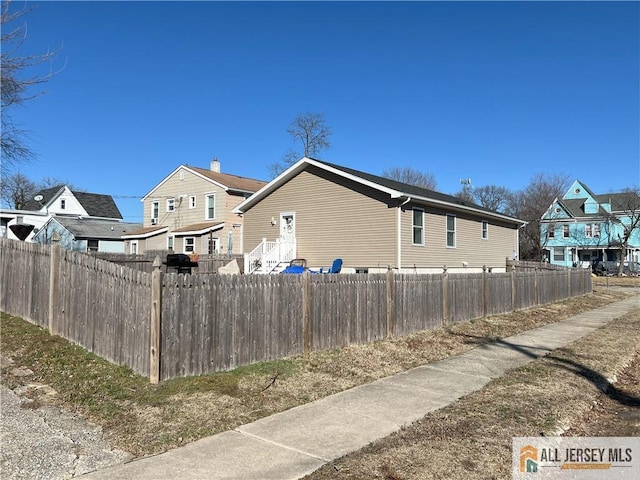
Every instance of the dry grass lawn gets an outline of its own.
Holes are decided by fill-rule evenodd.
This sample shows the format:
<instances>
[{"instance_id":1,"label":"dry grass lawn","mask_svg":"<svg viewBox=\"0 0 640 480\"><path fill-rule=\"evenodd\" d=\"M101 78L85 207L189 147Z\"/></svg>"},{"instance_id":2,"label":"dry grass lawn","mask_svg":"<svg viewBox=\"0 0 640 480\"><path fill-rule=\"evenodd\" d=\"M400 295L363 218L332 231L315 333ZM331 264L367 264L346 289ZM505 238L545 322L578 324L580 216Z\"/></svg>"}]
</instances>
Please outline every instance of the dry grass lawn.
<instances>
[{"instance_id":1,"label":"dry grass lawn","mask_svg":"<svg viewBox=\"0 0 640 480\"><path fill-rule=\"evenodd\" d=\"M1 323L2 383L11 388L25 387L25 408L36 408L45 404L54 404L80 413L91 421L101 425L111 445L139 456L158 453L367 382L469 350L482 343L557 321L586 310L602 306L630 295L631 291L614 288L596 288L593 294L520 312L487 318L365 345L356 345L332 351L312 353L308 358L300 357L242 367L230 372L167 381L155 386L126 368L115 366L58 337L52 337L45 331L20 319L2 314ZM430 439L441 447L451 440L451 435L487 451L504 449L502 441L504 434L481 429L490 429L489 412L474 409L468 416L443 417L429 430ZM504 406L503 417L516 419L527 413L523 405ZM496 394L513 399L514 384L505 384ZM541 425L551 425L552 419L542 410ZM391 469L402 465L390 458L386 461ZM383 466L378 462L373 470L378 476ZM576 388L589 389L589 382L582 382ZM38 389L37 385L48 385L52 390ZM421 449L408 444L406 450ZM484 402L491 405L493 401L488 398Z\"/></svg>"},{"instance_id":2,"label":"dry grass lawn","mask_svg":"<svg viewBox=\"0 0 640 480\"><path fill-rule=\"evenodd\" d=\"M332 462L305 478L309 480L344 479L384 479L388 480L431 479L461 480L478 479L511 479L511 444L513 436L569 435L636 436L640 434L640 389L637 382L640 377L640 309L615 321L589 336L494 381L481 390L465 397L450 406L429 415L400 431L376 442L362 450ZM624 371L614 386L610 384L615 373Z\"/></svg>"}]
</instances>

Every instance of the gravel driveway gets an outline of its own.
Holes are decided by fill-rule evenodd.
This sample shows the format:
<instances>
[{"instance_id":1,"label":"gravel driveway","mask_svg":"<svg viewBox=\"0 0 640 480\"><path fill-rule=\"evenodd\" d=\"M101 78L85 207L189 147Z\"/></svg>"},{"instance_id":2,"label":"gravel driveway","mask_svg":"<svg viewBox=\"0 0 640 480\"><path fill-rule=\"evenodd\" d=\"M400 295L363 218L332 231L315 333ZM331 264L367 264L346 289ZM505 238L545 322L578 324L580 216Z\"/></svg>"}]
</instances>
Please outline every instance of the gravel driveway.
<instances>
[{"instance_id":1,"label":"gravel driveway","mask_svg":"<svg viewBox=\"0 0 640 480\"><path fill-rule=\"evenodd\" d=\"M0 435L0 477L4 480L45 480L67 479L89 472L127 461L130 457L127 453L111 449L103 437L101 427L86 422L81 416L64 411L52 406L40 406L29 397L56 394L48 385L31 383L13 391L4 385L0 385L1 424ZM31 371L18 369L12 373L28 377ZM5 357L1 361L3 367L10 367L11 360Z\"/></svg>"}]
</instances>

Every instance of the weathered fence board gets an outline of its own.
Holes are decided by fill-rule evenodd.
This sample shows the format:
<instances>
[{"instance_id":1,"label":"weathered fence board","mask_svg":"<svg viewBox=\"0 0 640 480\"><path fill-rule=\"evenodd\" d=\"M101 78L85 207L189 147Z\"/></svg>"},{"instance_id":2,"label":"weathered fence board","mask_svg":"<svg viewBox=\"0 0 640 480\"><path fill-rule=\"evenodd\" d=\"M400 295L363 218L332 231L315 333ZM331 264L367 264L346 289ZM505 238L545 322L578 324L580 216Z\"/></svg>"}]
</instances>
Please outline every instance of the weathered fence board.
<instances>
[{"instance_id":1,"label":"weathered fence board","mask_svg":"<svg viewBox=\"0 0 640 480\"><path fill-rule=\"evenodd\" d=\"M505 273L495 273L487 274L487 315L495 315L512 311L513 307L512 296L512 272Z\"/></svg>"},{"instance_id":2,"label":"weathered fence board","mask_svg":"<svg viewBox=\"0 0 640 480\"><path fill-rule=\"evenodd\" d=\"M442 296L443 288L441 275L417 275L405 274L394 276L395 284L395 321L393 333L398 336L427 329L435 328L441 326L443 315L442 307L443 303Z\"/></svg>"},{"instance_id":3,"label":"weathered fence board","mask_svg":"<svg viewBox=\"0 0 640 480\"><path fill-rule=\"evenodd\" d=\"M476 273L474 274L453 274L449 275L448 303L449 307L449 318L445 320L448 323L455 323L481 317L483 316L483 283L482 274Z\"/></svg>"},{"instance_id":4,"label":"weathered fence board","mask_svg":"<svg viewBox=\"0 0 640 480\"><path fill-rule=\"evenodd\" d=\"M0 300L3 310L10 314L17 315L33 323L44 327L48 327L48 319L50 256L49 247L21 242L4 240L0 245L2 285L0 293Z\"/></svg>"}]
</instances>

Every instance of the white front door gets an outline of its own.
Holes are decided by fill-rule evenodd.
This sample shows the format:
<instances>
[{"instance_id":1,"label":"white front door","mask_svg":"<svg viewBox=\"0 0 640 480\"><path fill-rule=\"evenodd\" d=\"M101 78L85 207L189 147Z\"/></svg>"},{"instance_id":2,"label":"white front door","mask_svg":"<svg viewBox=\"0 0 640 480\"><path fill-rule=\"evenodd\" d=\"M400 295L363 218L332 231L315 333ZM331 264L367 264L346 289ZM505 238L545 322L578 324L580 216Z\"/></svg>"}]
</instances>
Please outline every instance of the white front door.
<instances>
[{"instance_id":1,"label":"white front door","mask_svg":"<svg viewBox=\"0 0 640 480\"><path fill-rule=\"evenodd\" d=\"M283 240L288 241L293 241L295 238L295 214L290 212L280 213L280 235Z\"/></svg>"}]
</instances>

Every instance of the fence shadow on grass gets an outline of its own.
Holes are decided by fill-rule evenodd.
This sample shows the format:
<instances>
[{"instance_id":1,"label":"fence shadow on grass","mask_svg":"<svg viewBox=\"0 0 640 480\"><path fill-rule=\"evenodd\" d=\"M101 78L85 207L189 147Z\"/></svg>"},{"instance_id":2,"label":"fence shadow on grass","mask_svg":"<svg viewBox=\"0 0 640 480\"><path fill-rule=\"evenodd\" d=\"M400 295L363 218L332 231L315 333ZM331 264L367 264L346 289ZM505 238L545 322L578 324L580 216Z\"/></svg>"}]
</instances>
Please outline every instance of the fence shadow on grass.
<instances>
[{"instance_id":1,"label":"fence shadow on grass","mask_svg":"<svg viewBox=\"0 0 640 480\"><path fill-rule=\"evenodd\" d=\"M520 345L506 340L493 337L472 335L450 332L450 334L465 338L465 343L472 344L478 347L496 345L504 347L521 353L529 357L533 360L543 357L547 358L553 366L564 369L578 376L582 377L590 382L611 399L623 405L631 407L640 407L640 398L626 393L617 387L601 374L585 365L570 359L564 358L550 354L555 350L563 351L563 349L551 349ZM540 354L534 352L539 349Z\"/></svg>"},{"instance_id":2,"label":"fence shadow on grass","mask_svg":"<svg viewBox=\"0 0 640 480\"><path fill-rule=\"evenodd\" d=\"M640 407L640 398L626 393L618 388L600 373L580 363L569 359L563 358L550 354L547 358L556 366L565 369L574 374L582 377L589 381L611 399L623 405L631 407Z\"/></svg>"}]
</instances>

